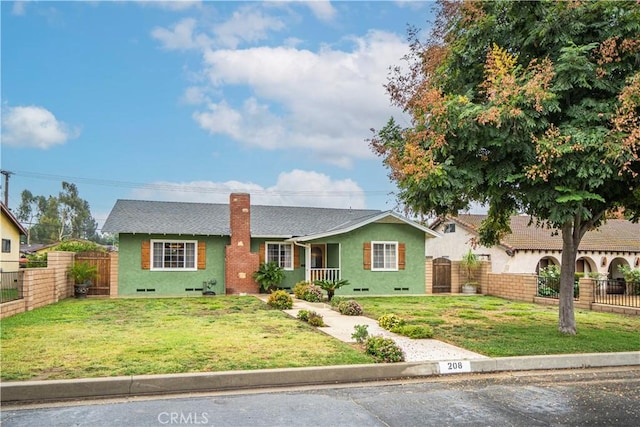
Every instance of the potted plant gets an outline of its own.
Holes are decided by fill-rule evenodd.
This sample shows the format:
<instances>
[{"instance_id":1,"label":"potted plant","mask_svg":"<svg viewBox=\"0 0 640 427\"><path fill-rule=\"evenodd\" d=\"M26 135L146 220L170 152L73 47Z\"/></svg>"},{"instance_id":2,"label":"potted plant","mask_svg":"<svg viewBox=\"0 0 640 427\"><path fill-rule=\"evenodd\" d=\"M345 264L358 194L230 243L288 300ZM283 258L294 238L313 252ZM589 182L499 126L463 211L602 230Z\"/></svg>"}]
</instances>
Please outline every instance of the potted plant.
<instances>
[{"instance_id":1,"label":"potted plant","mask_svg":"<svg viewBox=\"0 0 640 427\"><path fill-rule=\"evenodd\" d=\"M68 271L69 277L74 283L74 294L76 298L85 298L88 292L88 288L92 285L92 281L97 275L97 267L86 262L75 262Z\"/></svg>"},{"instance_id":2,"label":"potted plant","mask_svg":"<svg viewBox=\"0 0 640 427\"><path fill-rule=\"evenodd\" d=\"M480 267L481 263L479 259L476 254L472 253L471 248L462 258L460 262L461 267L466 270L466 282L462 286L462 294L473 294L477 293L478 283L473 280L472 274L476 269Z\"/></svg>"},{"instance_id":3,"label":"potted plant","mask_svg":"<svg viewBox=\"0 0 640 427\"><path fill-rule=\"evenodd\" d=\"M285 277L284 269L275 262L262 262L257 271L253 273L253 278L260 286L261 290L268 292L276 290Z\"/></svg>"}]
</instances>

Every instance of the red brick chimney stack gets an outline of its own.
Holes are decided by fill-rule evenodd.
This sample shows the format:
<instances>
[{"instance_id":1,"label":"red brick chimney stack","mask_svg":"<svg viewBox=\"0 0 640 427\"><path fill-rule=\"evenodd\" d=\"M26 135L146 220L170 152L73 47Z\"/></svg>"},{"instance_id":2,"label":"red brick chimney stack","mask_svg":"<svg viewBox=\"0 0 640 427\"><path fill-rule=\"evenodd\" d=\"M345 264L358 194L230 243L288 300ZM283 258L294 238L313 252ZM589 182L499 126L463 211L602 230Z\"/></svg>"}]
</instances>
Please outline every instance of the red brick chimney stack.
<instances>
[{"instance_id":1,"label":"red brick chimney stack","mask_svg":"<svg viewBox=\"0 0 640 427\"><path fill-rule=\"evenodd\" d=\"M229 207L230 211L230 221L231 243L226 248L226 269L225 274L226 294L253 293L259 293L259 285L253 280L252 275L259 267L259 255L250 251L251 244L250 199L250 195L246 193L231 193Z\"/></svg>"}]
</instances>

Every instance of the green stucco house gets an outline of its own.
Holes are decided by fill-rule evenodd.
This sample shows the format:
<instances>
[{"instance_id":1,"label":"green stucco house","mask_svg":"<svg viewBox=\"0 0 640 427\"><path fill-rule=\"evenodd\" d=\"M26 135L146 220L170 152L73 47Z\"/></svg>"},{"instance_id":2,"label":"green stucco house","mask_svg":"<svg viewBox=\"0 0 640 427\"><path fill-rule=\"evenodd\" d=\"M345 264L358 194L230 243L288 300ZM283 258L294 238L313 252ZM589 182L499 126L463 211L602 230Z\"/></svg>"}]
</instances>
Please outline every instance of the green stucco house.
<instances>
[{"instance_id":1,"label":"green stucco house","mask_svg":"<svg viewBox=\"0 0 640 427\"><path fill-rule=\"evenodd\" d=\"M259 293L259 287L252 277L262 261L275 261L285 270L286 278L281 287L291 288L299 281L346 279L351 285L340 289L335 294L366 295L425 294L425 252L428 245L439 233L390 211L251 205L249 193L232 193L228 204L220 204L118 200L105 222L103 231L119 234L118 281L118 294L122 296L141 296L194 295L210 289L217 294Z\"/></svg>"}]
</instances>

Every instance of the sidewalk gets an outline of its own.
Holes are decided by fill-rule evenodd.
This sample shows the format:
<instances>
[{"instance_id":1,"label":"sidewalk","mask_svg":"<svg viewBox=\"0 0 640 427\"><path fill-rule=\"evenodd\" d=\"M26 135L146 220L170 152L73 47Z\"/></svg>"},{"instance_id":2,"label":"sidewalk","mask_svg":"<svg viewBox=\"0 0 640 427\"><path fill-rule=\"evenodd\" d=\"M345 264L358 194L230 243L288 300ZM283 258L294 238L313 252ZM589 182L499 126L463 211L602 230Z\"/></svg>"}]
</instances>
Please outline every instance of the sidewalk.
<instances>
[{"instance_id":1,"label":"sidewalk","mask_svg":"<svg viewBox=\"0 0 640 427\"><path fill-rule=\"evenodd\" d=\"M293 309L283 311L295 318L300 310L312 310L323 316L323 320L327 326L316 328L319 330L344 342L356 342L351 336L354 332L355 325L368 325L368 331L371 336L379 335L393 339L404 352L406 362L420 362L424 361L484 359L488 357L433 339L412 339L395 334L380 327L376 320L362 316L345 316L334 310L327 303L310 303L302 300L294 299Z\"/></svg>"}]
</instances>

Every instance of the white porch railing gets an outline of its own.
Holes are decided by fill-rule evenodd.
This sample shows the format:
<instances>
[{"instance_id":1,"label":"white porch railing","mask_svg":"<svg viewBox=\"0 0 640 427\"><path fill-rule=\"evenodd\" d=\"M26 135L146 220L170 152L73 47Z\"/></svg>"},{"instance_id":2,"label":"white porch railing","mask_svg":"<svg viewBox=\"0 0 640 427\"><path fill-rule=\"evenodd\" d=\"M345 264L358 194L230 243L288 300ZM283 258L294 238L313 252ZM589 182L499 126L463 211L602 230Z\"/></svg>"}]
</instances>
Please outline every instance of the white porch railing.
<instances>
[{"instance_id":1,"label":"white porch railing","mask_svg":"<svg viewBox=\"0 0 640 427\"><path fill-rule=\"evenodd\" d=\"M321 280L336 281L340 280L340 268L311 268L310 271L310 279L309 279L312 283L317 280Z\"/></svg>"}]
</instances>

